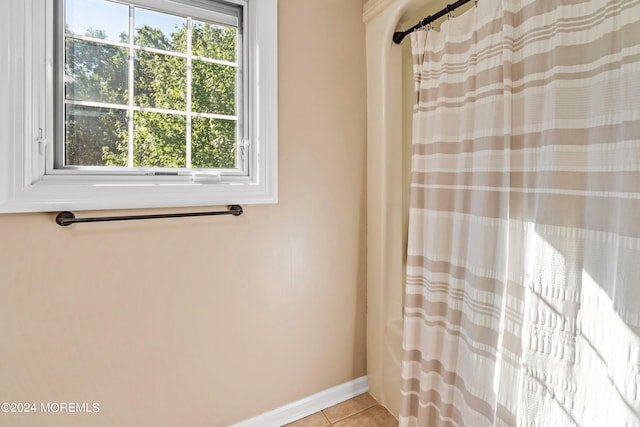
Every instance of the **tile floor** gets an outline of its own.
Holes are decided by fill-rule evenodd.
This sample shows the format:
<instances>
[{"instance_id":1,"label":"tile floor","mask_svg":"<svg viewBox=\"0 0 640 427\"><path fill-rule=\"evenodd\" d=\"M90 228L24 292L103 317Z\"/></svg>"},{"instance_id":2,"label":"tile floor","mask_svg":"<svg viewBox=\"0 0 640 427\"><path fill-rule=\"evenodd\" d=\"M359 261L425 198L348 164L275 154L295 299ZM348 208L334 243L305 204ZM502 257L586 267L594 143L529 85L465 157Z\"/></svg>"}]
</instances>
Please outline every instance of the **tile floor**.
<instances>
[{"instance_id":1,"label":"tile floor","mask_svg":"<svg viewBox=\"0 0 640 427\"><path fill-rule=\"evenodd\" d=\"M365 393L351 399L316 413L290 424L285 427L391 427L398 427L398 421L382 406L377 403L369 393Z\"/></svg>"}]
</instances>

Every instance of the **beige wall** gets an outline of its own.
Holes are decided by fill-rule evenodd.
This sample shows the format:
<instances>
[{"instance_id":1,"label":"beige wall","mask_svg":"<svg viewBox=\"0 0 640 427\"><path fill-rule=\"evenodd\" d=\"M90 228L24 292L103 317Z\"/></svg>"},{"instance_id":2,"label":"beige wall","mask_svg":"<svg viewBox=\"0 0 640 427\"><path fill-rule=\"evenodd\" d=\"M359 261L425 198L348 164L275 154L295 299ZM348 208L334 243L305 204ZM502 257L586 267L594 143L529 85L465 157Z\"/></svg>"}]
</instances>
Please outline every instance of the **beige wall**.
<instances>
[{"instance_id":1,"label":"beige wall","mask_svg":"<svg viewBox=\"0 0 640 427\"><path fill-rule=\"evenodd\" d=\"M54 224L55 214L0 215L0 401L31 402L99 402L99 414L0 414L0 426L155 426L226 426L365 374L365 75L362 0L280 0L280 72L279 205L245 207L245 216L79 225L63 228Z\"/></svg>"}]
</instances>

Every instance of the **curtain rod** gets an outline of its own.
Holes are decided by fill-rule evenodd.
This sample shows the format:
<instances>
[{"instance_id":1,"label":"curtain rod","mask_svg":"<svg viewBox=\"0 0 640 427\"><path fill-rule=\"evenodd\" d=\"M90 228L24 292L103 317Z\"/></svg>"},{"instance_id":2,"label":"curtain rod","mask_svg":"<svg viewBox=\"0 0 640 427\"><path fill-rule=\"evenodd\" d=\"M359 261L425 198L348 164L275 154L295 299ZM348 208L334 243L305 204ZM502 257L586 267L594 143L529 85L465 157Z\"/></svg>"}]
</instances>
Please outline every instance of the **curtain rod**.
<instances>
[{"instance_id":1,"label":"curtain rod","mask_svg":"<svg viewBox=\"0 0 640 427\"><path fill-rule=\"evenodd\" d=\"M164 214L141 215L127 216L103 217L81 218L76 218L72 212L67 211L59 213L56 217L56 223L61 226L68 226L75 223L103 222L114 221L138 220L145 219L174 218L205 216L230 215L239 216L243 214L243 208L239 205L231 205L227 211L199 212L186 213Z\"/></svg>"},{"instance_id":2,"label":"curtain rod","mask_svg":"<svg viewBox=\"0 0 640 427\"><path fill-rule=\"evenodd\" d=\"M472 0L459 0L454 3L449 4L444 8L435 14L430 16L426 17L422 20L412 27L404 31L395 32L393 36L393 40L396 44L400 44L406 36L419 29L425 27L435 20L452 12L459 7L467 3Z\"/></svg>"}]
</instances>

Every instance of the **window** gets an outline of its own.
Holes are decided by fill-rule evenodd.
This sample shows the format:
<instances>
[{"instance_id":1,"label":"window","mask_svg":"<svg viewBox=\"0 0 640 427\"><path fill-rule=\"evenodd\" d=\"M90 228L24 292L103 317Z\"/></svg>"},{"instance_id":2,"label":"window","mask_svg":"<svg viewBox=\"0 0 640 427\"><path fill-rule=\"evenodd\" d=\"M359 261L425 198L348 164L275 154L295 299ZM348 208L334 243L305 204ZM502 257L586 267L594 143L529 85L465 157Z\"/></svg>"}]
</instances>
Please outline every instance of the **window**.
<instances>
[{"instance_id":1,"label":"window","mask_svg":"<svg viewBox=\"0 0 640 427\"><path fill-rule=\"evenodd\" d=\"M241 203L272 203L276 201L277 155L277 0L58 0L50 3L37 0L10 0L14 5L1 21L14 30L2 32L2 45L26 45L25 58L17 58L4 80L18 85L6 87L10 96L4 101L3 111L16 122L0 135L0 212L193 206ZM20 88L30 96L20 101Z\"/></svg>"},{"instance_id":2,"label":"window","mask_svg":"<svg viewBox=\"0 0 640 427\"><path fill-rule=\"evenodd\" d=\"M121 3L108 0L64 0L64 33L61 38L58 72L63 84L59 117L60 136L56 140L54 169L76 168L86 173L106 169L115 171L133 167L149 169L165 168L171 171L187 171L191 169L246 172L241 143L244 132L238 125L238 111L244 103L242 97L242 57L240 25L242 9L238 6L218 13L208 10L202 11L196 16L177 15L182 8L177 6L173 13L148 9L133 3Z\"/></svg>"}]
</instances>

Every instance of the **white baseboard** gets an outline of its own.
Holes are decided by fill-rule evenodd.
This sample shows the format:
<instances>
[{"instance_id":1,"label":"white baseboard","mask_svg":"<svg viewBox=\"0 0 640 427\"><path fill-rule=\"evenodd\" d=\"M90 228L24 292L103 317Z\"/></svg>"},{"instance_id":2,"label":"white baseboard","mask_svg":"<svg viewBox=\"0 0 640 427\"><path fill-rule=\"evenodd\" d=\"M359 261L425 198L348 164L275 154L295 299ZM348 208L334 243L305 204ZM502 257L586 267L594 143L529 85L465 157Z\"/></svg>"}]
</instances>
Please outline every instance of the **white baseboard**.
<instances>
[{"instance_id":1,"label":"white baseboard","mask_svg":"<svg viewBox=\"0 0 640 427\"><path fill-rule=\"evenodd\" d=\"M368 391L368 378L364 376L348 382L328 389L294 402L288 404L263 414L236 424L230 427L278 427L290 423L359 395Z\"/></svg>"}]
</instances>

